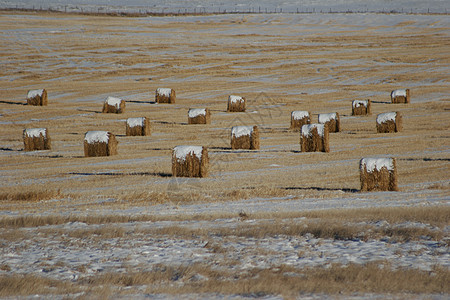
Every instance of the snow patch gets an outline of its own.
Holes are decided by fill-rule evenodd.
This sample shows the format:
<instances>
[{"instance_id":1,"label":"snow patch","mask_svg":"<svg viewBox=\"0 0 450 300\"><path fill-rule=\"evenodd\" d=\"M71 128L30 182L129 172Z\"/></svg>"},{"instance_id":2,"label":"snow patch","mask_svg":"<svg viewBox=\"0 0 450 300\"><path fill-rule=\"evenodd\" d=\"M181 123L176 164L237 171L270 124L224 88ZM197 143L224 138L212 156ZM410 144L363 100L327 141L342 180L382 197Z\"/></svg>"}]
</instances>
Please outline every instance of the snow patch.
<instances>
[{"instance_id":1,"label":"snow patch","mask_svg":"<svg viewBox=\"0 0 450 300\"><path fill-rule=\"evenodd\" d=\"M180 145L182 146L177 146L172 150L174 150L174 154L177 159L181 161L185 161L187 155L191 154L195 155L199 160L200 158L201 160L203 147L201 146L192 146Z\"/></svg>"},{"instance_id":2,"label":"snow patch","mask_svg":"<svg viewBox=\"0 0 450 300\"><path fill-rule=\"evenodd\" d=\"M253 126L235 126L233 127L232 128L232 133L231 131L232 136L233 138L233 136L237 138L241 136L245 136L246 135L250 136L252 134L253 130Z\"/></svg>"},{"instance_id":3,"label":"snow patch","mask_svg":"<svg viewBox=\"0 0 450 300\"><path fill-rule=\"evenodd\" d=\"M194 118L201 115L206 115L206 109L189 109L189 110L188 114L189 118Z\"/></svg>"},{"instance_id":4,"label":"snow patch","mask_svg":"<svg viewBox=\"0 0 450 300\"><path fill-rule=\"evenodd\" d=\"M377 124L381 124L391 120L395 122L395 121L397 114L396 112L389 112L387 113L383 113L378 115L377 118Z\"/></svg>"},{"instance_id":5,"label":"snow patch","mask_svg":"<svg viewBox=\"0 0 450 300\"><path fill-rule=\"evenodd\" d=\"M109 132L105 131L88 131L85 135L85 141L90 144L97 142L99 142L108 143L109 139Z\"/></svg>"},{"instance_id":6,"label":"snow patch","mask_svg":"<svg viewBox=\"0 0 450 300\"><path fill-rule=\"evenodd\" d=\"M307 111L292 111L291 114L292 119L296 120L300 120L306 117L309 117L309 112Z\"/></svg>"},{"instance_id":7,"label":"snow patch","mask_svg":"<svg viewBox=\"0 0 450 300\"><path fill-rule=\"evenodd\" d=\"M230 103L233 103L240 102L244 101L242 97L241 96L231 95L230 94L229 99Z\"/></svg>"},{"instance_id":8,"label":"snow patch","mask_svg":"<svg viewBox=\"0 0 450 300\"><path fill-rule=\"evenodd\" d=\"M398 96L401 96L406 97L406 89L396 89L398 90L393 90L391 93L391 97L394 98Z\"/></svg>"},{"instance_id":9,"label":"snow patch","mask_svg":"<svg viewBox=\"0 0 450 300\"><path fill-rule=\"evenodd\" d=\"M120 108L120 104L122 101L122 99L110 96L108 96L105 101L108 105L113 106L114 106L118 109Z\"/></svg>"},{"instance_id":10,"label":"snow patch","mask_svg":"<svg viewBox=\"0 0 450 300\"><path fill-rule=\"evenodd\" d=\"M328 113L326 114L319 114L318 119L320 124L324 124L329 121L337 119L337 117L336 113Z\"/></svg>"},{"instance_id":11,"label":"snow patch","mask_svg":"<svg viewBox=\"0 0 450 300\"><path fill-rule=\"evenodd\" d=\"M301 130L302 136L310 136L312 135L312 131L315 127L316 128L319 135L320 136L324 136L324 131L325 125L323 124L308 124L302 126L302 132Z\"/></svg>"},{"instance_id":12,"label":"snow patch","mask_svg":"<svg viewBox=\"0 0 450 300\"><path fill-rule=\"evenodd\" d=\"M171 88L157 88L156 93L159 95L167 97L170 97L172 90Z\"/></svg>"},{"instance_id":13,"label":"snow patch","mask_svg":"<svg viewBox=\"0 0 450 300\"><path fill-rule=\"evenodd\" d=\"M130 128L137 127L142 127L144 126L145 118L143 117L140 117L136 118L128 118L127 120L127 124Z\"/></svg>"},{"instance_id":14,"label":"snow patch","mask_svg":"<svg viewBox=\"0 0 450 300\"><path fill-rule=\"evenodd\" d=\"M30 99L35 97L38 96L42 97L44 90L45 89L36 89L34 90L29 90L27 96L27 98L31 98Z\"/></svg>"},{"instance_id":15,"label":"snow patch","mask_svg":"<svg viewBox=\"0 0 450 300\"><path fill-rule=\"evenodd\" d=\"M362 106L367 107L368 105L368 100L355 100L352 102L353 108L361 107Z\"/></svg>"},{"instance_id":16,"label":"snow patch","mask_svg":"<svg viewBox=\"0 0 450 300\"><path fill-rule=\"evenodd\" d=\"M46 135L46 128L34 128L30 129L26 129L25 132L25 136L30 137L40 137L42 135L44 138Z\"/></svg>"},{"instance_id":17,"label":"snow patch","mask_svg":"<svg viewBox=\"0 0 450 300\"><path fill-rule=\"evenodd\" d=\"M393 159L391 158L363 158L361 161L360 166L361 170L364 170L364 166L368 172L372 172L376 169L378 171L379 171L384 167L385 167L390 171L394 170L394 166Z\"/></svg>"}]
</instances>

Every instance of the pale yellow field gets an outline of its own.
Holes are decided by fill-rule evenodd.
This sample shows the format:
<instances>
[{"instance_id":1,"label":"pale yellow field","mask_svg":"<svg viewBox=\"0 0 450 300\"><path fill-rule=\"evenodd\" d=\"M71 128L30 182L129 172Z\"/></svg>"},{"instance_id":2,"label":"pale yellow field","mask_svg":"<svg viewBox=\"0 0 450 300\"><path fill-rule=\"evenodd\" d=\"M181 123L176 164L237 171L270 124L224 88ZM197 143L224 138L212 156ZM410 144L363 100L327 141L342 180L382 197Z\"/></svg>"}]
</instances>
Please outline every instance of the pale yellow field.
<instances>
[{"instance_id":1,"label":"pale yellow field","mask_svg":"<svg viewBox=\"0 0 450 300\"><path fill-rule=\"evenodd\" d=\"M236 15L196 17L130 18L51 14L25 14L1 13L0 18L1 39L0 52L0 173L1 213L4 217L25 215L114 214L109 210L116 209L120 215L141 210L149 215L165 213L151 210L154 204L170 204L161 209L179 208L180 215L195 213L197 208L180 208L185 204L199 204L206 208L201 213L208 214L208 204L240 202L238 210L246 209L245 199L261 198L275 205L281 198L286 203L312 203L304 209L358 207L361 199L365 201L363 206L415 205L447 205L450 198L450 55L450 24L448 16L405 16L383 15ZM310 110L316 123L318 113L339 112L342 132L330 134L330 153L300 153L299 133L288 130L292 110ZM359 160L364 157L396 157L400 193L360 193ZM209 147L210 173L209 178L181 180L171 177L171 150L178 145L196 145ZM118 141L118 156L85 158L83 150L84 133L90 130L106 130L115 134ZM231 127L238 125L259 125L261 151L232 151L230 147ZM27 128L48 128L53 150L30 152L23 151L22 131ZM403 132L389 134L376 134L376 114L392 111L402 112ZM148 137L125 137L125 119L144 116L151 120L152 135ZM187 109L208 107L212 113L210 125L187 125ZM101 114L103 102L108 95L126 99L126 111L122 114ZM27 90L45 88L48 92L48 107L26 106ZM227 97L232 94L243 96L248 100L247 113L226 113ZM157 87L171 87L177 92L176 104L154 104L154 94ZM351 101L372 99L372 115L351 117ZM412 100L411 104L390 104L390 92L398 88L410 88ZM210 213L219 213L224 208L217 206ZM35 202L28 193L40 194Z\"/></svg>"}]
</instances>

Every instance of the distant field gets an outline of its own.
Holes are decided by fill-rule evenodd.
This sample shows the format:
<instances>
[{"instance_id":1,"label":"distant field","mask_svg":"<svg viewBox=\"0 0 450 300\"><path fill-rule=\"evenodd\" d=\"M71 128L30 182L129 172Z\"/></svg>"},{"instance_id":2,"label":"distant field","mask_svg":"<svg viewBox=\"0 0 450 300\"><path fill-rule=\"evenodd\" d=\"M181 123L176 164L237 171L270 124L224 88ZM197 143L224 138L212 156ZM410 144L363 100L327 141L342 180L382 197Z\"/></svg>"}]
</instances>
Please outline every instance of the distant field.
<instances>
[{"instance_id":1,"label":"distant field","mask_svg":"<svg viewBox=\"0 0 450 300\"><path fill-rule=\"evenodd\" d=\"M224 295L288 296L351 293L369 296L384 294L448 295L449 261L450 140L449 127L450 17L444 15L330 14L297 15L279 14L133 18L100 17L63 14L3 12L0 16L1 56L0 85L3 92L0 103L0 222L5 229L0 236L0 296L46 294L97 295L193 294L220 298ZM299 132L289 131L291 111L296 110L311 111L315 123L319 113L339 112L342 132L330 134L330 153L300 153ZM362 157L396 157L400 192L361 193L358 163ZM200 179L179 179L171 176L171 150L178 145L207 146L210 160L209 177ZM118 156L84 158L83 135L90 130L107 130L117 135ZM259 125L261 150L253 151L230 150L231 126ZM48 128L53 150L25 152L21 133L25 128ZM376 134L375 120L378 113L401 111L404 129L399 133ZM125 122L128 117L149 117L152 135L147 137L125 137ZM211 125L188 125L188 108L206 108L211 111ZM101 114L103 102L108 95L127 100L124 114ZM42 88L48 90L48 107L26 106L27 90ZM228 95L243 95L248 101L246 113L226 113ZM176 104L155 104L155 89L161 87L175 89L177 97ZM372 115L351 117L351 101L372 99ZM411 104L390 104L390 91L400 88L411 89ZM401 278L402 285L371 276L382 263L385 278ZM368 276L373 284L346 286L345 282L359 282L349 274ZM323 289L318 278L326 278L328 289ZM301 277L311 279L303 286L297 285Z\"/></svg>"}]
</instances>

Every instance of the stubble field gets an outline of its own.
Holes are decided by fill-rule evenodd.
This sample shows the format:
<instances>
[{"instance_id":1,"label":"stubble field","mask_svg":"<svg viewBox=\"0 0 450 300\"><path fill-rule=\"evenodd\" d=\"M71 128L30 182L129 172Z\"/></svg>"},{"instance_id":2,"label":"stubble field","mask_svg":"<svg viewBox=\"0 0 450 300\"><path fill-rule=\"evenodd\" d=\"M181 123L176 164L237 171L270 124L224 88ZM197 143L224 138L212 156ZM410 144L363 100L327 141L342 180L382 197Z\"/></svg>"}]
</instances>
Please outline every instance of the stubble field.
<instances>
[{"instance_id":1,"label":"stubble field","mask_svg":"<svg viewBox=\"0 0 450 300\"><path fill-rule=\"evenodd\" d=\"M0 140L0 222L4 228L0 234L0 297L37 294L79 297L102 295L109 297L171 297L260 297L346 295L373 297L382 294L448 297L450 167L449 119L450 21L448 15L327 14L278 14L129 18L37 13L4 13L0 14L1 57ZM289 130L290 111L309 110L315 123L319 113L339 112L343 131L330 134L330 153L300 153L299 132ZM359 160L364 157L396 157L400 192L360 193ZM210 176L200 179L179 179L171 176L171 150L178 145L196 145L209 147ZM107 130L117 135L118 156L84 158L83 135L90 130ZM257 151L232 151L229 144L232 125L259 125L261 149ZM23 129L47 127L53 144L50 151L23 152ZM376 134L376 114L397 111L403 115L403 130L397 133ZM125 119L145 116L151 120L151 137L125 137ZM210 125L188 125L187 109L208 107L212 113ZM103 102L108 95L126 99L126 111L122 114L101 114ZM48 107L26 106L27 90L41 88L48 90ZM157 87L172 87L177 93L176 104L154 104L154 94ZM226 113L227 97L232 94L244 96L248 102L246 113ZM351 116L351 101L372 100L371 116ZM411 89L411 104L390 104L390 91L399 88Z\"/></svg>"}]
</instances>

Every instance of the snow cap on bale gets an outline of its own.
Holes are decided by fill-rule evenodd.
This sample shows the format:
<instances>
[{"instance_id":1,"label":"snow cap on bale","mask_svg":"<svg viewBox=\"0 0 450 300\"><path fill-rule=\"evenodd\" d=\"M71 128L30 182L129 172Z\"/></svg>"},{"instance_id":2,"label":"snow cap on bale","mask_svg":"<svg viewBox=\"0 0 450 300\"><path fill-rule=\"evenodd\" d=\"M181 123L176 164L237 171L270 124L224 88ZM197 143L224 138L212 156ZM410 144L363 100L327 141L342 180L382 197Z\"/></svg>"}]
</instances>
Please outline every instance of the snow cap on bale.
<instances>
[{"instance_id":1,"label":"snow cap on bale","mask_svg":"<svg viewBox=\"0 0 450 300\"><path fill-rule=\"evenodd\" d=\"M173 148L172 155L172 170L173 176L180 177L206 177L208 173L209 161L207 149L206 147L196 146L181 145Z\"/></svg>"},{"instance_id":2,"label":"snow cap on bale","mask_svg":"<svg viewBox=\"0 0 450 300\"><path fill-rule=\"evenodd\" d=\"M377 115L376 122L377 132L380 133L389 133L398 132L402 130L402 118L400 113L398 112L387 112L389 113L384 113Z\"/></svg>"},{"instance_id":3,"label":"snow cap on bale","mask_svg":"<svg viewBox=\"0 0 450 300\"><path fill-rule=\"evenodd\" d=\"M117 155L117 142L114 135L112 133L105 131L89 131L85 133L84 144L84 150L86 158L87 157L106 156Z\"/></svg>"},{"instance_id":4,"label":"snow cap on bale","mask_svg":"<svg viewBox=\"0 0 450 300\"><path fill-rule=\"evenodd\" d=\"M231 149L241 149L258 150L260 147L258 126L233 126L231 132Z\"/></svg>"},{"instance_id":5,"label":"snow cap on bale","mask_svg":"<svg viewBox=\"0 0 450 300\"><path fill-rule=\"evenodd\" d=\"M140 117L136 118L128 118L126 124L126 135L129 136L147 136L151 135L150 124L149 120L145 117Z\"/></svg>"},{"instance_id":6,"label":"snow cap on bale","mask_svg":"<svg viewBox=\"0 0 450 300\"><path fill-rule=\"evenodd\" d=\"M157 88L155 94L155 101L158 103L171 103L171 104L175 103L176 96L174 90L170 88Z\"/></svg>"},{"instance_id":7,"label":"snow cap on bale","mask_svg":"<svg viewBox=\"0 0 450 300\"><path fill-rule=\"evenodd\" d=\"M27 103L28 105L39 106L46 106L48 101L47 96L47 91L44 89L35 89L33 90L29 90L27 94Z\"/></svg>"},{"instance_id":8,"label":"snow cap on bale","mask_svg":"<svg viewBox=\"0 0 450 300\"><path fill-rule=\"evenodd\" d=\"M302 152L317 152L315 151L324 152L330 152L329 145L329 138L328 127L324 124L307 124L302 126L300 137L300 146Z\"/></svg>"},{"instance_id":9,"label":"snow cap on bale","mask_svg":"<svg viewBox=\"0 0 450 300\"><path fill-rule=\"evenodd\" d=\"M228 99L227 108L227 112L245 112L246 108L246 100L244 97L233 95L229 95Z\"/></svg>"},{"instance_id":10,"label":"snow cap on bale","mask_svg":"<svg viewBox=\"0 0 450 300\"><path fill-rule=\"evenodd\" d=\"M122 99L115 97L108 96L105 100L104 103L102 112L105 113L123 113L125 110L125 101Z\"/></svg>"},{"instance_id":11,"label":"snow cap on bale","mask_svg":"<svg viewBox=\"0 0 450 300\"><path fill-rule=\"evenodd\" d=\"M352 115L367 115L371 113L371 100L356 100L352 101Z\"/></svg>"},{"instance_id":12,"label":"snow cap on bale","mask_svg":"<svg viewBox=\"0 0 450 300\"><path fill-rule=\"evenodd\" d=\"M409 103L410 101L410 90L408 89L396 89L391 92L391 102L394 103Z\"/></svg>"},{"instance_id":13,"label":"snow cap on bale","mask_svg":"<svg viewBox=\"0 0 450 300\"><path fill-rule=\"evenodd\" d=\"M364 158L360 160L360 171L361 191L398 191L398 184L396 162L394 158Z\"/></svg>"},{"instance_id":14,"label":"snow cap on bale","mask_svg":"<svg viewBox=\"0 0 450 300\"><path fill-rule=\"evenodd\" d=\"M299 130L301 129L303 125L309 124L311 123L310 114L311 116L310 112L306 111L292 111L291 114L291 124L290 129L293 130Z\"/></svg>"},{"instance_id":15,"label":"snow cap on bale","mask_svg":"<svg viewBox=\"0 0 450 300\"><path fill-rule=\"evenodd\" d=\"M336 113L331 113L319 114L318 117L318 121L320 124L324 124L328 127L328 131L331 133L332 132L339 132L340 130L340 120L339 115L336 111Z\"/></svg>"},{"instance_id":16,"label":"snow cap on bale","mask_svg":"<svg viewBox=\"0 0 450 300\"><path fill-rule=\"evenodd\" d=\"M188 124L210 124L210 112L208 108L190 108L188 112Z\"/></svg>"},{"instance_id":17,"label":"snow cap on bale","mask_svg":"<svg viewBox=\"0 0 450 300\"><path fill-rule=\"evenodd\" d=\"M23 131L24 151L46 150L50 150L51 148L51 144L50 137L46 128L33 128L29 129L26 129Z\"/></svg>"}]
</instances>

